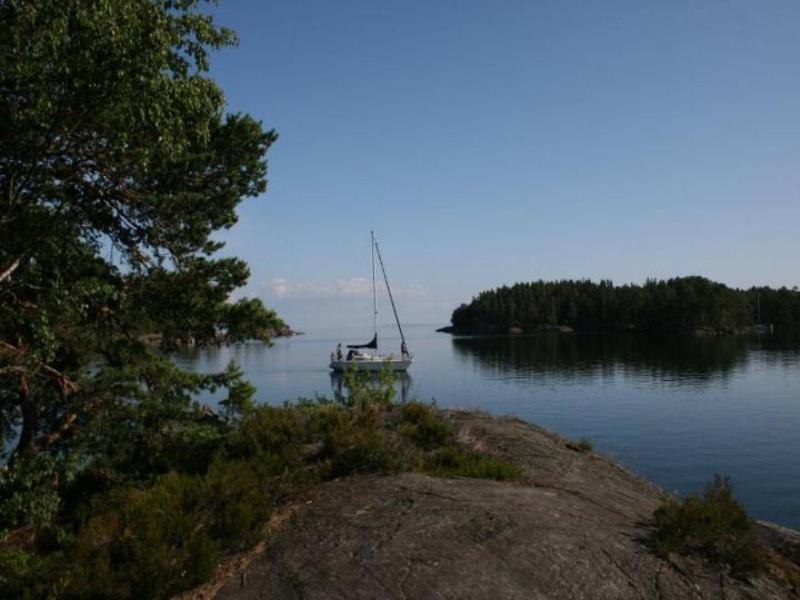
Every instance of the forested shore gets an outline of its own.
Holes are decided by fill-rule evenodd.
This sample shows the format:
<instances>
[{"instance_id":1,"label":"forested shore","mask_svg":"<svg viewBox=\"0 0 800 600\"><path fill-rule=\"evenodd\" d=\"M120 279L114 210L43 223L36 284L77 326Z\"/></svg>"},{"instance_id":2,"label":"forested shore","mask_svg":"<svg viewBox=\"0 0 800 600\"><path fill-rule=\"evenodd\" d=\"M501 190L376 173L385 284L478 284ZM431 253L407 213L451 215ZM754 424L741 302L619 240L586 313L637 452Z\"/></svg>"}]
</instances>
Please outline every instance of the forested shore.
<instances>
[{"instance_id":1,"label":"forested shore","mask_svg":"<svg viewBox=\"0 0 800 600\"><path fill-rule=\"evenodd\" d=\"M448 332L463 334L529 333L550 330L590 332L720 333L746 333L756 331L788 332L800 329L800 290L787 288L753 287L744 291L702 277L692 276L661 280L649 279L643 285L629 284L616 286L609 279L598 282L587 280L536 281L505 286L483 292L454 310Z\"/></svg>"}]
</instances>

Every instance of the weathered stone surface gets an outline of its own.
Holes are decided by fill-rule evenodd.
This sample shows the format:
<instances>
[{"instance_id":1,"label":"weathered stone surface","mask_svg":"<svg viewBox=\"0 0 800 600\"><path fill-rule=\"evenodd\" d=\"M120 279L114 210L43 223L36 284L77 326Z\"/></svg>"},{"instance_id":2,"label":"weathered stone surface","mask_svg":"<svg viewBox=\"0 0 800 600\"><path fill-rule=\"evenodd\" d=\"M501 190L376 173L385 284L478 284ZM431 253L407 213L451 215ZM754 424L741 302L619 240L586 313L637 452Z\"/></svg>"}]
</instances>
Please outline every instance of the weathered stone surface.
<instances>
[{"instance_id":1,"label":"weathered stone surface","mask_svg":"<svg viewBox=\"0 0 800 600\"><path fill-rule=\"evenodd\" d=\"M467 479L438 479L416 474L352 477L327 483L270 532L265 544L238 570L212 588L219 598L511 598L797 598L798 568L790 554L796 551L791 532L768 529L765 537L772 547L782 547L783 567L744 584L694 559L676 558L669 561L656 557L645 544L649 522L663 492L596 453L569 450L564 439L514 419L498 419L475 413L450 412L445 414L464 442L482 450L509 458L523 469L527 480L519 484Z\"/></svg>"}]
</instances>

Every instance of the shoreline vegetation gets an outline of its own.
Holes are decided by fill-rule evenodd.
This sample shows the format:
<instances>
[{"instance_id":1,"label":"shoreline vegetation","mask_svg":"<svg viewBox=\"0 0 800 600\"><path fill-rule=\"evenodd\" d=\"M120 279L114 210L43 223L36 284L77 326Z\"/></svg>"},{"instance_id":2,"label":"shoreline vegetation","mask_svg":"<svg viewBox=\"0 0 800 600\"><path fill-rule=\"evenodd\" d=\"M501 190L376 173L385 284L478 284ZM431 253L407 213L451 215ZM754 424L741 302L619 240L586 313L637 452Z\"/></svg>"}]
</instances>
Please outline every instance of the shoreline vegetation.
<instances>
[{"instance_id":1,"label":"shoreline vegetation","mask_svg":"<svg viewBox=\"0 0 800 600\"><path fill-rule=\"evenodd\" d=\"M426 403L394 401L393 375L387 371L374 380L350 370L344 393L332 399L299 400L292 404L229 410L214 418L198 410L195 419L164 424L139 444L85 465L62 484L53 498L46 479L18 491L16 505L5 504L0 542L0 585L5 597L132 597L165 598L187 591L187 597L235 598L257 589L270 589L280 598L291 594L287 586L301 585L310 597L349 585L363 597L385 595L372 578L359 576L358 555L373 553L375 540L394 530L391 539L411 538L417 555L428 547L438 560L421 583L443 591L459 589L446 573L516 569L515 581L502 578L507 592L539 590L559 596L567 586L623 585L613 564L637 563L640 571L623 586L681 597L689 590L713 591L722 586L752 598L782 597L800 590L800 534L753 521L733 497L728 479L716 478L702 495L674 498L593 451L590 440L573 441L512 418L498 418L475 412L441 411ZM569 582L536 562L514 566L513 554L521 543L528 553L551 553L556 543L561 559L571 564ZM382 544L379 551L391 554L375 568L381 579L407 582L409 573L395 568L411 558L407 551ZM486 544L498 543L498 564L449 567L447 562L471 556ZM51 503L48 515L29 512L30 498L38 495ZM325 576L325 560L345 567L334 583ZM301 549L308 560L300 569L283 564ZM553 532L544 538L529 531L542 518ZM479 575L464 575L462 585L481 585ZM437 533L419 538L418 528ZM289 514L290 527L276 527ZM432 514L439 525L422 523ZM7 527L14 517L24 526ZM464 589L467 598L482 594Z\"/></svg>"},{"instance_id":2,"label":"shoreline vegetation","mask_svg":"<svg viewBox=\"0 0 800 600\"><path fill-rule=\"evenodd\" d=\"M139 336L139 341L150 347L159 347L167 349L186 348L190 348L198 345L196 340L192 337L175 339L170 338L160 333L147 333ZM259 341L269 344L269 341L264 342L264 339L269 340L274 338L289 337L304 335L304 332L294 330L289 326L281 322L278 324L272 325L270 329L265 332L265 338ZM230 343L223 334L203 341L203 345L214 346L221 346Z\"/></svg>"},{"instance_id":3,"label":"shoreline vegetation","mask_svg":"<svg viewBox=\"0 0 800 600\"><path fill-rule=\"evenodd\" d=\"M459 335L516 335L542 333L643 333L704 335L773 333L778 334L793 333L800 329L800 289L753 287L746 290L736 289L702 277L692 276L661 280L649 279L642 285L633 284L616 286L610 281L566 280L547 282L518 283L482 292L468 303L462 304L452 312L451 325L436 331Z\"/></svg>"},{"instance_id":4,"label":"shoreline vegetation","mask_svg":"<svg viewBox=\"0 0 800 600\"><path fill-rule=\"evenodd\" d=\"M24 475L31 465L20 459L0 471L0 492L10 492L11 500L0 502L0 586L4 597L130 597L165 598L203 583L213 576L221 560L256 544L272 512L324 482L355 475L412 472L438 477L462 477L497 480L517 480L520 470L508 461L466 447L432 406L417 402L395 403L392 374L386 371L374 382L352 370L345 375L347 394L333 398L302 399L282 407L264 406L234 409L230 404L219 417L196 407L194 417L163 421L146 435L77 468L54 490L50 482L63 473L44 473L33 482Z\"/></svg>"},{"instance_id":5,"label":"shoreline vegetation","mask_svg":"<svg viewBox=\"0 0 800 600\"><path fill-rule=\"evenodd\" d=\"M496 417L473 411L432 411L462 445L515 467L514 478L428 475L419 472L361 473L322 483L306 495L284 507L275 523L269 523L260 546L227 562L210 583L182 597L231 599L256 597L268 591L271 597L431 597L439 594L468 598L499 597L704 597L789 598L800 589L800 534L751 519L733 496L729 480L716 476L702 493L680 498L666 493L594 451L586 438L576 442L512 417Z\"/></svg>"}]
</instances>

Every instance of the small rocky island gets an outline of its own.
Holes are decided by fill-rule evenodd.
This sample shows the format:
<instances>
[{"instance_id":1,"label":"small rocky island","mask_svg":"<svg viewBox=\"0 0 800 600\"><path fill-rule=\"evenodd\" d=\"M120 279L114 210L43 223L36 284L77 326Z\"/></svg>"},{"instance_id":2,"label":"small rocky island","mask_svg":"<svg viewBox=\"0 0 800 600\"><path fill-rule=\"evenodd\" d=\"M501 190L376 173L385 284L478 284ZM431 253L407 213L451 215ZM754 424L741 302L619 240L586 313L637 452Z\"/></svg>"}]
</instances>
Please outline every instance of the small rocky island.
<instances>
[{"instance_id":1,"label":"small rocky island","mask_svg":"<svg viewBox=\"0 0 800 600\"><path fill-rule=\"evenodd\" d=\"M417 473L353 475L330 481L273 514L261 543L254 549L229 561L212 582L183 596L189 598L564 598L796 598L800 592L800 533L764 523L754 523L755 535L763 549L766 565L759 573L744 579L699 555L661 555L652 548L653 515L666 496L663 491L582 445L513 418L497 418L474 412L445 411L440 414L462 444L516 465L522 476L514 481L433 477Z\"/></svg>"}]
</instances>

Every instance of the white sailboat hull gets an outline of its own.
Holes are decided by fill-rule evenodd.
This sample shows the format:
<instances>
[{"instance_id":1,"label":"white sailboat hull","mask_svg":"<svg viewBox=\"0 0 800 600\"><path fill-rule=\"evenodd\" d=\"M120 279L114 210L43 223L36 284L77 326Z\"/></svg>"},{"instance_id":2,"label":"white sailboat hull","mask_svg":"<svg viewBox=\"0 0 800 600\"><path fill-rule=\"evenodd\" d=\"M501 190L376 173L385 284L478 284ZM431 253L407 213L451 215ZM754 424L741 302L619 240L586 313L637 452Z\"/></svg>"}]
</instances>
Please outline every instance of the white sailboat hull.
<instances>
[{"instance_id":1,"label":"white sailboat hull","mask_svg":"<svg viewBox=\"0 0 800 600\"><path fill-rule=\"evenodd\" d=\"M393 356L374 355L376 356L356 357L350 360L335 360L331 361L330 366L331 370L344 372L349 368L354 368L358 371L378 372L384 369L388 368L393 371L406 371L412 365L412 358L400 358Z\"/></svg>"}]
</instances>

